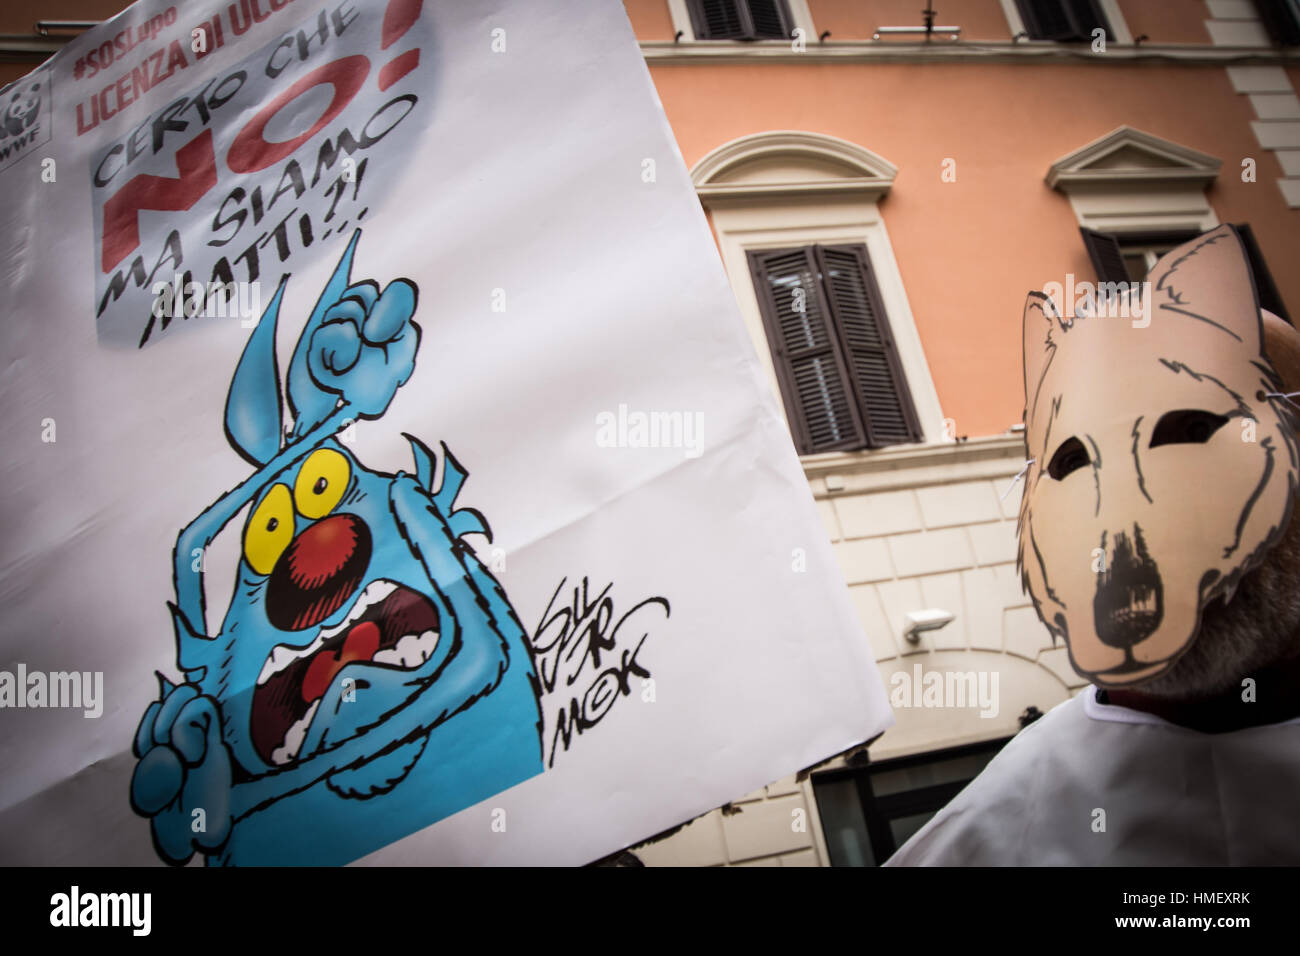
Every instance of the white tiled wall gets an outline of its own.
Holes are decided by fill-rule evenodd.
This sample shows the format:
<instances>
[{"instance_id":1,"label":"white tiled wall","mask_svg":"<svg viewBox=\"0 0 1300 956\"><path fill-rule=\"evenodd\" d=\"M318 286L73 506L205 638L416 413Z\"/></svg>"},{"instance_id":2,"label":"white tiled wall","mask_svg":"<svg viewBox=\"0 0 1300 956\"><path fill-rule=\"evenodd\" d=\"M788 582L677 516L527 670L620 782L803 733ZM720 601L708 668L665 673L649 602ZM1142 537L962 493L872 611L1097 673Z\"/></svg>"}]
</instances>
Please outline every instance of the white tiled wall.
<instances>
[{"instance_id":1,"label":"white tiled wall","mask_svg":"<svg viewBox=\"0 0 1300 956\"><path fill-rule=\"evenodd\" d=\"M723 865L822 866L822 854L815 841L810 788L797 782L792 775L734 801L725 814L721 808L701 816L667 839L633 849L637 856L648 866L718 866Z\"/></svg>"},{"instance_id":2,"label":"white tiled wall","mask_svg":"<svg viewBox=\"0 0 1300 956\"><path fill-rule=\"evenodd\" d=\"M999 670L1007 705L997 721L985 721L972 711L922 715L909 726L907 714L872 747L872 755L922 751L1015 733L1018 715L1027 701L1047 710L1083 683L1070 667L1065 647L1055 647L1024 593L1015 566L1020 484L1011 481L1023 464L1020 442L1004 440L989 445L994 453L955 450L951 457L914 467L880 466L878 473L851 474L842 482L812 481L817 505L868 641L884 674L921 662L925 667ZM632 849L646 865L825 865L826 855L810 781L789 777L733 801L727 811L713 810L664 840ZM955 620L940 630L923 633L917 645L902 639L905 614L927 607L953 611ZM852 490L827 492L827 485ZM824 766L842 765L839 756Z\"/></svg>"},{"instance_id":3,"label":"white tiled wall","mask_svg":"<svg viewBox=\"0 0 1300 956\"><path fill-rule=\"evenodd\" d=\"M1285 175L1277 180L1279 188L1289 208L1300 208L1300 102L1285 70L1280 66L1228 66L1229 77L1237 93L1248 96L1257 118L1251 125L1261 149L1274 151ZM1257 12L1250 0L1206 0L1211 19L1205 21L1213 43L1218 46L1269 47L1271 43L1259 20Z\"/></svg>"}]
</instances>

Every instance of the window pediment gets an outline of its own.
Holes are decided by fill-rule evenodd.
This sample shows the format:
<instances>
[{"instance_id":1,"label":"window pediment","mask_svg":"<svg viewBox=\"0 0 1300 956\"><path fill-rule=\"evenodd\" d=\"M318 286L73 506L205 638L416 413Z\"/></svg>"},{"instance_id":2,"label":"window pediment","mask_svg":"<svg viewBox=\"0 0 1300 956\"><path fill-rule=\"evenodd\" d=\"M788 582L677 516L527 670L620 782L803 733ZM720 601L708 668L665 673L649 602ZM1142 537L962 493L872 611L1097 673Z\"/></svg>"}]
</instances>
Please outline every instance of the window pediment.
<instances>
[{"instance_id":1,"label":"window pediment","mask_svg":"<svg viewBox=\"0 0 1300 956\"><path fill-rule=\"evenodd\" d=\"M1123 126L1059 159L1050 166L1046 179L1048 185L1068 193L1076 188L1101 187L1112 188L1135 184L1151 187L1166 185L1207 185L1216 178L1222 162L1212 156L1127 126Z\"/></svg>"},{"instance_id":2,"label":"window pediment","mask_svg":"<svg viewBox=\"0 0 1300 956\"><path fill-rule=\"evenodd\" d=\"M820 196L843 195L877 200L892 187L898 169L893 164L864 148L829 135L794 131L779 131L757 134L736 139L710 152L697 163L690 174L702 200L730 198Z\"/></svg>"}]
</instances>

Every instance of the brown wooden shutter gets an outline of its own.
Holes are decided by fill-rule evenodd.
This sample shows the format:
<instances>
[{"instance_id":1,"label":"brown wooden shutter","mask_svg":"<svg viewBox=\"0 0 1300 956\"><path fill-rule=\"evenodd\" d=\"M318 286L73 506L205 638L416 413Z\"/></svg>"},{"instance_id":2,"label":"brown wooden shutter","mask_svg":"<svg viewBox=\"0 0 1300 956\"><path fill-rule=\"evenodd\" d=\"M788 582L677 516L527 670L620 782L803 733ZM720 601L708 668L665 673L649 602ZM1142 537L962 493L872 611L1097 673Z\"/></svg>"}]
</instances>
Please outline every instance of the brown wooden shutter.
<instances>
[{"instance_id":1,"label":"brown wooden shutter","mask_svg":"<svg viewBox=\"0 0 1300 956\"><path fill-rule=\"evenodd\" d=\"M1104 29L1108 40L1113 40L1113 34L1097 0L1016 0L1027 31L1032 39L1063 42L1074 41L1091 41L1093 29Z\"/></svg>"},{"instance_id":2,"label":"brown wooden shutter","mask_svg":"<svg viewBox=\"0 0 1300 956\"><path fill-rule=\"evenodd\" d=\"M1081 227L1080 232L1085 246L1097 274L1098 280L1102 282L1128 282L1130 279L1120 244L1116 236Z\"/></svg>"},{"instance_id":3,"label":"brown wooden shutter","mask_svg":"<svg viewBox=\"0 0 1300 956\"><path fill-rule=\"evenodd\" d=\"M1099 28L1103 30L1108 42L1114 42L1114 35L1097 0L1063 0L1066 14L1080 41L1091 42L1093 31Z\"/></svg>"},{"instance_id":4,"label":"brown wooden shutter","mask_svg":"<svg viewBox=\"0 0 1300 956\"><path fill-rule=\"evenodd\" d=\"M792 31L785 5L781 0L747 0L747 6L753 29L752 35L758 39L788 39Z\"/></svg>"},{"instance_id":5,"label":"brown wooden shutter","mask_svg":"<svg viewBox=\"0 0 1300 956\"><path fill-rule=\"evenodd\" d=\"M1293 0L1254 0L1254 4L1264 28L1275 45L1292 46L1300 45L1300 13Z\"/></svg>"},{"instance_id":6,"label":"brown wooden shutter","mask_svg":"<svg viewBox=\"0 0 1300 956\"><path fill-rule=\"evenodd\" d=\"M850 377L844 364L818 276L819 269L812 248L749 253L750 266L788 416L798 449L802 454L861 447L867 438L853 395Z\"/></svg>"},{"instance_id":7,"label":"brown wooden shutter","mask_svg":"<svg viewBox=\"0 0 1300 956\"><path fill-rule=\"evenodd\" d=\"M690 0L689 8L697 39L784 39L790 37L792 21L784 0Z\"/></svg>"},{"instance_id":8,"label":"brown wooden shutter","mask_svg":"<svg viewBox=\"0 0 1300 956\"><path fill-rule=\"evenodd\" d=\"M875 447L921 440L921 434L897 351L865 249L862 245L815 247L835 323L861 407L869 446Z\"/></svg>"},{"instance_id":9,"label":"brown wooden shutter","mask_svg":"<svg viewBox=\"0 0 1300 956\"><path fill-rule=\"evenodd\" d=\"M1250 263L1261 308L1271 311L1289 323L1294 325L1286 309L1279 291L1261 252L1257 241L1249 224L1239 223L1233 225L1241 238Z\"/></svg>"},{"instance_id":10,"label":"brown wooden shutter","mask_svg":"<svg viewBox=\"0 0 1300 956\"><path fill-rule=\"evenodd\" d=\"M697 39L725 39L739 37L743 31L739 7L739 0L691 0L689 7Z\"/></svg>"},{"instance_id":11,"label":"brown wooden shutter","mask_svg":"<svg viewBox=\"0 0 1300 956\"><path fill-rule=\"evenodd\" d=\"M1017 4L1030 39L1041 40L1065 41L1074 39L1074 29L1064 8L1059 0L1017 0Z\"/></svg>"}]
</instances>

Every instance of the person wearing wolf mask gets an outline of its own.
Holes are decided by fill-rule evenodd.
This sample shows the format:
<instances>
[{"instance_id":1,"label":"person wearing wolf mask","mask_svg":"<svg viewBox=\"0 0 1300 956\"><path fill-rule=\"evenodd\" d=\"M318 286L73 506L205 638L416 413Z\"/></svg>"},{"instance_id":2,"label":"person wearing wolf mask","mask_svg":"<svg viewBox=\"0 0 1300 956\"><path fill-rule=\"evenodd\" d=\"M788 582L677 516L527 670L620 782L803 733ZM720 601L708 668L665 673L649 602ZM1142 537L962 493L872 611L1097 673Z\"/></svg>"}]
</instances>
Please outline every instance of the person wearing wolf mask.
<instances>
[{"instance_id":1,"label":"person wearing wolf mask","mask_svg":"<svg viewBox=\"0 0 1300 956\"><path fill-rule=\"evenodd\" d=\"M1031 292L1024 311L1025 422L1028 466L1019 522L1019 569L1042 622L1068 649L1072 667L1092 685L1020 732L965 789L907 842L886 865L1271 865L1300 863L1300 828L1295 824L1300 778L1300 522L1292 516L1298 476L1296 394L1300 394L1300 332L1260 306L1246 255L1235 229L1224 224L1163 256L1121 317L1114 301L1067 317L1048 296Z\"/></svg>"}]
</instances>

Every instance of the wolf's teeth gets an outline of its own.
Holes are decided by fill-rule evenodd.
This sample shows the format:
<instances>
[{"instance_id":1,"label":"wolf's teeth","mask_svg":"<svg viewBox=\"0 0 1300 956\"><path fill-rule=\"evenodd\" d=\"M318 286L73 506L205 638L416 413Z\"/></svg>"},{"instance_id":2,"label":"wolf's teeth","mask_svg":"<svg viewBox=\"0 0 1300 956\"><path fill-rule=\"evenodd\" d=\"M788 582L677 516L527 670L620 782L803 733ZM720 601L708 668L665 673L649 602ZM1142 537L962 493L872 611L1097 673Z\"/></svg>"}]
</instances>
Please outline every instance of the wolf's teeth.
<instances>
[{"instance_id":1,"label":"wolf's teeth","mask_svg":"<svg viewBox=\"0 0 1300 956\"><path fill-rule=\"evenodd\" d=\"M315 653L325 641L326 635L322 634L306 648L293 648L283 645L276 645L271 651L257 680L257 684L262 684L297 660Z\"/></svg>"},{"instance_id":2,"label":"wolf's teeth","mask_svg":"<svg viewBox=\"0 0 1300 956\"><path fill-rule=\"evenodd\" d=\"M427 662L432 655L438 641L439 633L433 630L429 630L422 633L419 638L416 645L420 655L420 659L419 663Z\"/></svg>"},{"instance_id":3,"label":"wolf's teeth","mask_svg":"<svg viewBox=\"0 0 1300 956\"><path fill-rule=\"evenodd\" d=\"M271 757L273 764L280 765L288 763L295 759L303 744L308 729L320 702L318 699L310 707L303 717L293 724L287 732L281 746L273 751Z\"/></svg>"},{"instance_id":4,"label":"wolf's teeth","mask_svg":"<svg viewBox=\"0 0 1300 956\"><path fill-rule=\"evenodd\" d=\"M264 683L277 673L289 665L298 656L295 651L282 645L276 645L272 650L266 661L257 681L258 685Z\"/></svg>"},{"instance_id":5,"label":"wolf's teeth","mask_svg":"<svg viewBox=\"0 0 1300 956\"><path fill-rule=\"evenodd\" d=\"M321 632L321 636L327 639L337 636L362 617L369 608L383 601L396 590L397 586L394 582L383 580L378 580L371 583L354 602L345 619L335 626Z\"/></svg>"},{"instance_id":6,"label":"wolf's teeth","mask_svg":"<svg viewBox=\"0 0 1300 956\"><path fill-rule=\"evenodd\" d=\"M320 638L325 639L329 639L336 636L350 626L353 622L350 616L332 628L322 630L320 634Z\"/></svg>"},{"instance_id":7,"label":"wolf's teeth","mask_svg":"<svg viewBox=\"0 0 1300 956\"><path fill-rule=\"evenodd\" d=\"M393 581L382 580L373 582L366 589L363 596L368 605L383 601L395 591L397 586Z\"/></svg>"},{"instance_id":8,"label":"wolf's teeth","mask_svg":"<svg viewBox=\"0 0 1300 956\"><path fill-rule=\"evenodd\" d=\"M352 607L343 621L331 628L322 630L311 644L304 648L293 648L283 645L276 645L271 651L256 681L259 686L299 659L316 653L327 640L334 638L348 629L372 607L386 599L398 589L396 582L385 580L376 580L371 583L354 602ZM393 649L375 655L374 662L395 664L406 667L400 654L392 657Z\"/></svg>"},{"instance_id":9,"label":"wolf's teeth","mask_svg":"<svg viewBox=\"0 0 1300 956\"><path fill-rule=\"evenodd\" d=\"M403 667L412 667L420 662L419 636L412 634L404 637L400 640L397 649L401 658Z\"/></svg>"},{"instance_id":10,"label":"wolf's teeth","mask_svg":"<svg viewBox=\"0 0 1300 956\"><path fill-rule=\"evenodd\" d=\"M426 662L432 655L438 640L438 631L428 630L418 635L414 634L405 635L396 646L376 653L371 660L371 663L402 667L408 669Z\"/></svg>"}]
</instances>

